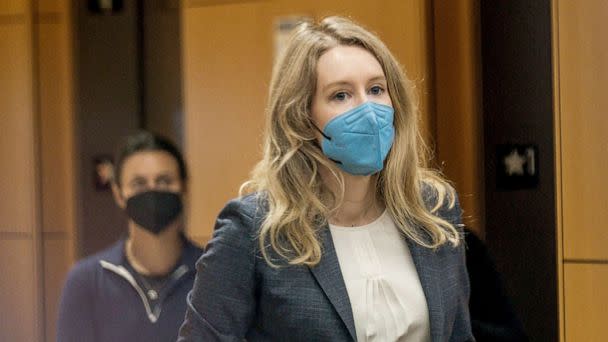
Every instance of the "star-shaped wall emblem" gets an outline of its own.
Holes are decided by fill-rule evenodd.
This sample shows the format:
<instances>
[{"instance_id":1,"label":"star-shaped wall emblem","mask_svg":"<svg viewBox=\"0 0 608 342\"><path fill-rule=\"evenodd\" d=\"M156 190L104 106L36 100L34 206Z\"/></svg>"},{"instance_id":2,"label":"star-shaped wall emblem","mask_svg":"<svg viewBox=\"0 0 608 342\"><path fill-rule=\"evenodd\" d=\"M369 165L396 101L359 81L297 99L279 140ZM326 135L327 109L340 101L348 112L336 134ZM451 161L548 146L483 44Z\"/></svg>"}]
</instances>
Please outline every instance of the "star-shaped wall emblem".
<instances>
[{"instance_id":1,"label":"star-shaped wall emblem","mask_svg":"<svg viewBox=\"0 0 608 342\"><path fill-rule=\"evenodd\" d=\"M509 155L505 157L503 161L506 168L506 172L509 176L514 175L524 175L524 170L523 165L525 164L526 160L524 156L520 155L516 149L513 149Z\"/></svg>"}]
</instances>

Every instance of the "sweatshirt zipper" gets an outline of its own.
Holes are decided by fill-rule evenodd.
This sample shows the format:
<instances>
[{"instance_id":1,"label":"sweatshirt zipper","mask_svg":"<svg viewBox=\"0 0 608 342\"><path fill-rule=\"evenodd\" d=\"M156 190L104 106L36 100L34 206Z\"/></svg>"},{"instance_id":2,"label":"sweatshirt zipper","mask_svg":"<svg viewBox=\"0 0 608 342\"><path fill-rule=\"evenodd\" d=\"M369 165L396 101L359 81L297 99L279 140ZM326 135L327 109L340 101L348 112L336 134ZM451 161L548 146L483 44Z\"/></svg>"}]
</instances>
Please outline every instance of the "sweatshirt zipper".
<instances>
[{"instance_id":1,"label":"sweatshirt zipper","mask_svg":"<svg viewBox=\"0 0 608 342\"><path fill-rule=\"evenodd\" d=\"M143 290L135 280L132 274L124 267L120 265L115 265L111 263L104 260L100 260L101 266L106 269L113 272L128 281L131 286L135 289L143 303L149 320L153 323L156 323L159 317L162 310L162 305L157 306L157 310L153 312L147 297ZM188 269L187 265L182 265L174 271L171 277L173 279L173 283L176 283L183 275L187 273Z\"/></svg>"}]
</instances>

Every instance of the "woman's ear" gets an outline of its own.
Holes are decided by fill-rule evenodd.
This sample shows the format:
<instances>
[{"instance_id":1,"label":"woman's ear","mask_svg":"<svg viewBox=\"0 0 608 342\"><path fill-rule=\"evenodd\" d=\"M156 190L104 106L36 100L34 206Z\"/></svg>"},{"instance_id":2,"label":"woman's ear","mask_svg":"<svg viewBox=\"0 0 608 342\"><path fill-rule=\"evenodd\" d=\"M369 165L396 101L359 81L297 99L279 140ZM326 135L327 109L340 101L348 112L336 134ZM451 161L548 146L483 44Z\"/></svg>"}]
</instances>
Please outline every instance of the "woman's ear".
<instances>
[{"instance_id":1,"label":"woman's ear","mask_svg":"<svg viewBox=\"0 0 608 342\"><path fill-rule=\"evenodd\" d=\"M114 181L112 181L112 191L114 199L116 203L121 209L125 209L126 205L126 201L122 195L121 190L118 184Z\"/></svg>"}]
</instances>

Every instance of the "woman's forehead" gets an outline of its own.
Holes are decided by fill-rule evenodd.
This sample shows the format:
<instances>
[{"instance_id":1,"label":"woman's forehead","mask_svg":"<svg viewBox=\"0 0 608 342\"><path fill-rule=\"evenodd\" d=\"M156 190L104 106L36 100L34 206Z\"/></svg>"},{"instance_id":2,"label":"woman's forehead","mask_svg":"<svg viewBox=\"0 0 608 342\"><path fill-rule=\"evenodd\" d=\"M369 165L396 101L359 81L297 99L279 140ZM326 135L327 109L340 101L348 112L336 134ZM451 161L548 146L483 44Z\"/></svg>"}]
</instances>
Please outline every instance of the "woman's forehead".
<instances>
[{"instance_id":1,"label":"woman's forehead","mask_svg":"<svg viewBox=\"0 0 608 342\"><path fill-rule=\"evenodd\" d=\"M321 88L325 85L337 82L348 81L354 78L359 79L363 79L384 78L384 73L380 64L373 54L363 48L356 46L338 46L330 49L321 55L317 63L317 72L318 84Z\"/></svg>"}]
</instances>

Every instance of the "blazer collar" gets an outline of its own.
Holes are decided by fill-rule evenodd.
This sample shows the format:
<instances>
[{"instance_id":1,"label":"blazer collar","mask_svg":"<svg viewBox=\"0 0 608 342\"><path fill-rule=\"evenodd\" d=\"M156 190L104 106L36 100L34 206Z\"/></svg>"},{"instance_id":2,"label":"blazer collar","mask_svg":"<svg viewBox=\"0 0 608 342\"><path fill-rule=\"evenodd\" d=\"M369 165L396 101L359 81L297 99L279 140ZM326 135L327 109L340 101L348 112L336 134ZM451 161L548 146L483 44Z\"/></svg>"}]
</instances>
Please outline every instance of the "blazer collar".
<instances>
[{"instance_id":1,"label":"blazer collar","mask_svg":"<svg viewBox=\"0 0 608 342\"><path fill-rule=\"evenodd\" d=\"M348 330L353 341L357 340L351 304L340 268L338 259L329 228L327 225L321 229L320 236L320 240L322 244L322 256L319 263L313 267L309 267L310 270L321 288L338 313L338 314Z\"/></svg>"}]
</instances>

